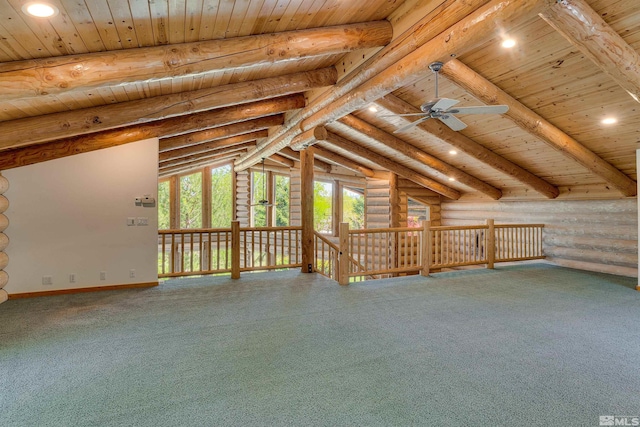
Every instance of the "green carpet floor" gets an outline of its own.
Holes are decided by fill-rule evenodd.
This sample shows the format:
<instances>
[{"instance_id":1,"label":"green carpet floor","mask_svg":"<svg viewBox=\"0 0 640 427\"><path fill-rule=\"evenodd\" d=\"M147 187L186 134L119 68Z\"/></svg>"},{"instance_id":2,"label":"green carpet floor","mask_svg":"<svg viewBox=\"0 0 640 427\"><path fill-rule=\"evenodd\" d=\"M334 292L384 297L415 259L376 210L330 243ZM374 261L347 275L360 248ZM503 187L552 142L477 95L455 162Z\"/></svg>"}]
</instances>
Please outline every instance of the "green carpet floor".
<instances>
[{"instance_id":1,"label":"green carpet floor","mask_svg":"<svg viewBox=\"0 0 640 427\"><path fill-rule=\"evenodd\" d=\"M543 264L530 264L487 270L458 271L425 278L419 276L367 282L342 287L320 276L293 271L244 275L239 281L216 277L170 280L153 289L104 292L8 301L0 306L0 426L345 426L598 426L600 415L640 416L640 293L635 290L636 279L577 271Z\"/></svg>"}]
</instances>

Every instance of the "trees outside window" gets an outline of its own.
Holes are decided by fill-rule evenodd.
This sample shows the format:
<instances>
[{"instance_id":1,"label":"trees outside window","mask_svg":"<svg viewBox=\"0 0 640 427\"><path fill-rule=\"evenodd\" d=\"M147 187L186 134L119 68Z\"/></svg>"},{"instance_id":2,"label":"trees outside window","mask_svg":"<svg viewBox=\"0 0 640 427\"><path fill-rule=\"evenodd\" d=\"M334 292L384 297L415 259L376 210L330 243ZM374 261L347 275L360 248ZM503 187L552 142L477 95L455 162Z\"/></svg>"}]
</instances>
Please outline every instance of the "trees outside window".
<instances>
[{"instance_id":1,"label":"trees outside window","mask_svg":"<svg viewBox=\"0 0 640 427\"><path fill-rule=\"evenodd\" d=\"M334 184L320 181L314 181L314 229L319 232L329 234L333 233L333 185Z\"/></svg>"},{"instance_id":2,"label":"trees outside window","mask_svg":"<svg viewBox=\"0 0 640 427\"><path fill-rule=\"evenodd\" d=\"M364 210L365 204L364 190L346 187L343 187L343 196L342 219L343 222L348 222L350 229L361 229L365 228L365 214Z\"/></svg>"},{"instance_id":3,"label":"trees outside window","mask_svg":"<svg viewBox=\"0 0 640 427\"><path fill-rule=\"evenodd\" d=\"M267 226L267 206L260 205L260 200L268 200L265 182L267 178L268 173L253 171L251 175L252 177L252 185L251 189L252 197L252 218L253 226L258 227L263 227Z\"/></svg>"},{"instance_id":4,"label":"trees outside window","mask_svg":"<svg viewBox=\"0 0 640 427\"><path fill-rule=\"evenodd\" d=\"M232 186L232 171L230 165L226 165L211 170L211 228L226 228L230 227L233 213L232 208L233 203L232 199L233 195Z\"/></svg>"},{"instance_id":5,"label":"trees outside window","mask_svg":"<svg viewBox=\"0 0 640 427\"><path fill-rule=\"evenodd\" d=\"M163 181L159 182L158 187L158 229L170 229L170 183L167 179Z\"/></svg>"},{"instance_id":6,"label":"trees outside window","mask_svg":"<svg viewBox=\"0 0 640 427\"><path fill-rule=\"evenodd\" d=\"M202 171L188 175L182 176L179 181L180 199L180 228L184 229L197 228L202 228Z\"/></svg>"},{"instance_id":7,"label":"trees outside window","mask_svg":"<svg viewBox=\"0 0 640 427\"><path fill-rule=\"evenodd\" d=\"M288 176L276 175L275 180L275 226L289 226L289 214L290 210L289 206L290 190L290 179Z\"/></svg>"}]
</instances>

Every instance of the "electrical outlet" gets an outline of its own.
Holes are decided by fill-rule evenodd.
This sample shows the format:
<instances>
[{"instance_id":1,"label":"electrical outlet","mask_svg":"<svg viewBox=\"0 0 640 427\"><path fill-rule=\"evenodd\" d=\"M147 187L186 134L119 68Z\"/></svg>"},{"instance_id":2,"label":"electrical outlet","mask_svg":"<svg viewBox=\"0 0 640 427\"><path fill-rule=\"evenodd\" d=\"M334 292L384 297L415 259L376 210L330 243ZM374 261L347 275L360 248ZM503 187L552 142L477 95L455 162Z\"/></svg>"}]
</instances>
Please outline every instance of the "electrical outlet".
<instances>
[{"instance_id":1,"label":"electrical outlet","mask_svg":"<svg viewBox=\"0 0 640 427\"><path fill-rule=\"evenodd\" d=\"M135 217L128 217L127 220L127 226L135 226Z\"/></svg>"},{"instance_id":2,"label":"electrical outlet","mask_svg":"<svg viewBox=\"0 0 640 427\"><path fill-rule=\"evenodd\" d=\"M129 278L135 278L135 269L130 269L129 274Z\"/></svg>"},{"instance_id":3,"label":"electrical outlet","mask_svg":"<svg viewBox=\"0 0 640 427\"><path fill-rule=\"evenodd\" d=\"M100 274L100 280L102 281L106 280L106 273L105 271L101 271Z\"/></svg>"},{"instance_id":4,"label":"electrical outlet","mask_svg":"<svg viewBox=\"0 0 640 427\"><path fill-rule=\"evenodd\" d=\"M42 284L45 285L52 285L53 283L53 281L52 276L43 276L42 279Z\"/></svg>"},{"instance_id":5,"label":"electrical outlet","mask_svg":"<svg viewBox=\"0 0 640 427\"><path fill-rule=\"evenodd\" d=\"M76 283L76 275L75 273L71 273L69 276L69 283Z\"/></svg>"}]
</instances>

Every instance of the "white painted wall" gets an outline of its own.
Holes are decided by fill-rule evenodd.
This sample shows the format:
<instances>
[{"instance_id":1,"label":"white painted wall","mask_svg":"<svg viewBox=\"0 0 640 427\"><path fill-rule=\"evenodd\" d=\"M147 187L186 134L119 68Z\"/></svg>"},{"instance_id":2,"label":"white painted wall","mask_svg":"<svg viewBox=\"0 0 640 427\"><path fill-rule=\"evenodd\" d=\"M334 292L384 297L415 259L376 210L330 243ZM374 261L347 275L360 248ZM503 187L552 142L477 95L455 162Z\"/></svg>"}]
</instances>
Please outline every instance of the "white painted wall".
<instances>
[{"instance_id":1,"label":"white painted wall","mask_svg":"<svg viewBox=\"0 0 640 427\"><path fill-rule=\"evenodd\" d=\"M11 223L5 232L11 239L6 251L9 256L9 282L5 288L9 294L151 282L157 282L157 204L152 207L135 206L135 197L150 195L157 199L158 139L147 140L4 171L3 175L9 180L10 188L5 194L11 204L5 213ZM127 226L129 217L148 218L148 226ZM52 276L53 285L43 285L43 276ZM76 274L76 283L70 283L69 274ZM106 280L100 280L101 271L106 272ZM130 269L135 269L135 278L130 278Z\"/></svg>"}]
</instances>

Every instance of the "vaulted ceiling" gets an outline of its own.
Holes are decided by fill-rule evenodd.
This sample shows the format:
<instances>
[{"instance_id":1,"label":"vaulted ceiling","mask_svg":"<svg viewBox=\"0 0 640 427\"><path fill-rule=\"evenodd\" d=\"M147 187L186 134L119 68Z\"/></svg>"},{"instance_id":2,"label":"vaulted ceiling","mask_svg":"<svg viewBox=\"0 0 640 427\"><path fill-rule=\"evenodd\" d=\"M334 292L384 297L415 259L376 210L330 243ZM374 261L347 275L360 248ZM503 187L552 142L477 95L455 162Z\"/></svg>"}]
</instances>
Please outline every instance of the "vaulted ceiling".
<instances>
[{"instance_id":1,"label":"vaulted ceiling","mask_svg":"<svg viewBox=\"0 0 640 427\"><path fill-rule=\"evenodd\" d=\"M370 176L378 170L388 170L452 199L481 196L493 199L577 197L627 197L636 195L635 151L640 140L638 101L640 90L640 2L633 0L426 0L422 1L358 0L323 0L149 1L120 0L52 1L59 13L49 18L34 18L23 13L24 0L0 0L0 170L152 137L160 138L160 176L183 172L202 165L233 161L239 171L267 158L289 167L295 163L298 149L313 144L319 167ZM510 110L504 114L458 116L468 127L455 132L434 118L399 134L394 131L417 118L393 116L419 112L420 105L435 97L434 76L428 65L435 61L445 62L439 78L439 96L460 100L459 106L506 104ZM507 37L516 41L511 49L500 46ZM604 118L616 119L615 124L602 124Z\"/></svg>"}]
</instances>

